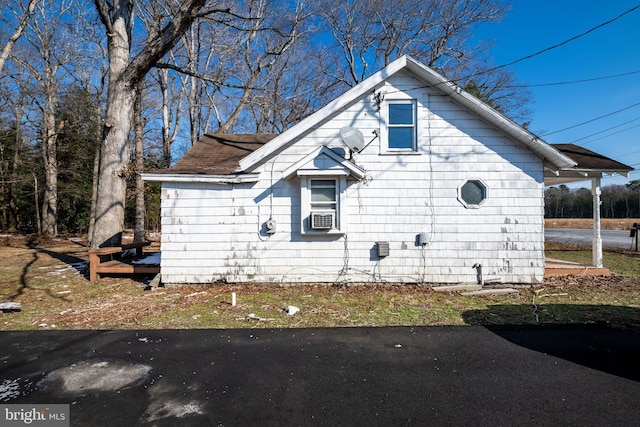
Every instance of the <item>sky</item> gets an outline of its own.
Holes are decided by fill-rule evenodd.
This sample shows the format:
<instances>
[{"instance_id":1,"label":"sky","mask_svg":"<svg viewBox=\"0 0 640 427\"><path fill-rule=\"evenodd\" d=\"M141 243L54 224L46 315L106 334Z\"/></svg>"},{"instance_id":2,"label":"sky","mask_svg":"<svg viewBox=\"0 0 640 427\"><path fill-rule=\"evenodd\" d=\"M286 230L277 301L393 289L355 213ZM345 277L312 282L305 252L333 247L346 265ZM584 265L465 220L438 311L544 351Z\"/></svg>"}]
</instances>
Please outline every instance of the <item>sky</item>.
<instances>
[{"instance_id":1,"label":"sky","mask_svg":"<svg viewBox=\"0 0 640 427\"><path fill-rule=\"evenodd\" d=\"M549 143L573 143L640 170L640 7L618 19L566 44L509 66L519 81L528 85L533 98L530 130ZM494 40L492 55L496 65L503 65L559 44L613 19L640 4L640 0L512 0L512 9L500 23L483 25L476 34L477 39ZM629 178L619 176L603 178L601 185L624 184L633 179L640 179L640 171L630 173ZM572 82L612 76L632 72L626 76L570 84L546 85L552 83ZM570 185L590 187L590 181Z\"/></svg>"}]
</instances>

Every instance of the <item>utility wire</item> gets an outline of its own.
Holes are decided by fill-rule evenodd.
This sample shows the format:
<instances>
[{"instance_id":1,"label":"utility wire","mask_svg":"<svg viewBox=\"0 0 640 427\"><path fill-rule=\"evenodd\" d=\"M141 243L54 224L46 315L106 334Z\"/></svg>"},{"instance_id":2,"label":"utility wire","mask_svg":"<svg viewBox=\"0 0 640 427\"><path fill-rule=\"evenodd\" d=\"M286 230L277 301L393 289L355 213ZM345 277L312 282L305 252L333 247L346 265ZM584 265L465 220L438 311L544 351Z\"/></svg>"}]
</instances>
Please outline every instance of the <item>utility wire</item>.
<instances>
[{"instance_id":1,"label":"utility wire","mask_svg":"<svg viewBox=\"0 0 640 427\"><path fill-rule=\"evenodd\" d=\"M504 68L537 56L562 46L582 37L596 30L614 22L626 15L640 8L640 4L628 10L609 20L589 29L586 31L563 41L534 53L517 59L505 64L499 65L495 67L469 74L458 79L458 81L481 75L486 74L499 69ZM571 82L563 82L533 85L521 85L505 86L514 88L521 87L548 86L584 82L611 78L634 74L640 73L640 70L636 70L628 73L590 79L579 80ZM459 84L454 80L448 79L444 82L436 84L436 85L452 83ZM419 86L414 89L422 89L430 86Z\"/></svg>"},{"instance_id":2,"label":"utility wire","mask_svg":"<svg viewBox=\"0 0 640 427\"><path fill-rule=\"evenodd\" d=\"M635 152L628 153L624 153L618 156L620 157L627 156L635 154L640 153L640 151L633 151Z\"/></svg>"},{"instance_id":3,"label":"utility wire","mask_svg":"<svg viewBox=\"0 0 640 427\"><path fill-rule=\"evenodd\" d=\"M618 113L640 105L640 102L634 104L604 115L573 125L568 127L551 132L541 135L542 136L548 136L581 126L598 120Z\"/></svg>"},{"instance_id":4,"label":"utility wire","mask_svg":"<svg viewBox=\"0 0 640 427\"><path fill-rule=\"evenodd\" d=\"M596 141L613 136L618 134L623 133L640 126L640 123L639 125L635 125L618 131L595 139L584 143L581 145L587 145Z\"/></svg>"},{"instance_id":5,"label":"utility wire","mask_svg":"<svg viewBox=\"0 0 640 427\"><path fill-rule=\"evenodd\" d=\"M510 85L505 85L504 88L511 88L534 87L554 86L561 85L565 85L579 83L589 82L601 80L609 79L631 75L640 73L640 69L635 71L607 76L598 77L585 79L569 81L559 82L546 83L534 84Z\"/></svg>"},{"instance_id":6,"label":"utility wire","mask_svg":"<svg viewBox=\"0 0 640 427\"><path fill-rule=\"evenodd\" d=\"M500 65L468 76L465 78L473 77L482 74L491 72L501 68L507 67L542 54L562 46L578 39L596 30L612 23L626 15L640 8L640 4L639 4L615 17L588 30L559 43L541 50L532 54L520 58L505 64Z\"/></svg>"},{"instance_id":7,"label":"utility wire","mask_svg":"<svg viewBox=\"0 0 640 427\"><path fill-rule=\"evenodd\" d=\"M598 132L583 137L572 141L572 143L575 143L592 137L603 133L616 128L620 127L638 120L640 120L640 117L633 119L617 125L608 128ZM592 141L584 143L587 144L592 142L594 141Z\"/></svg>"}]
</instances>

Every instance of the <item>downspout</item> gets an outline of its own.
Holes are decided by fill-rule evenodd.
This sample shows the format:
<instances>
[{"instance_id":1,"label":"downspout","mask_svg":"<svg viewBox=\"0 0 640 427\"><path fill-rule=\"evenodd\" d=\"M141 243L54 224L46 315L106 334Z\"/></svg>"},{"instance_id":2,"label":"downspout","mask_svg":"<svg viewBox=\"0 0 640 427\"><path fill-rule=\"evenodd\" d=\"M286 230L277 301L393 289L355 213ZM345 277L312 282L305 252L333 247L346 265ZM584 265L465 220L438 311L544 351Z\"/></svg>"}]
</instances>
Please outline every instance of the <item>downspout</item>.
<instances>
[{"instance_id":1,"label":"downspout","mask_svg":"<svg viewBox=\"0 0 640 427\"><path fill-rule=\"evenodd\" d=\"M471 267L477 270L476 275L477 273L477 281L479 285L484 286L484 281L481 264L477 263Z\"/></svg>"}]
</instances>

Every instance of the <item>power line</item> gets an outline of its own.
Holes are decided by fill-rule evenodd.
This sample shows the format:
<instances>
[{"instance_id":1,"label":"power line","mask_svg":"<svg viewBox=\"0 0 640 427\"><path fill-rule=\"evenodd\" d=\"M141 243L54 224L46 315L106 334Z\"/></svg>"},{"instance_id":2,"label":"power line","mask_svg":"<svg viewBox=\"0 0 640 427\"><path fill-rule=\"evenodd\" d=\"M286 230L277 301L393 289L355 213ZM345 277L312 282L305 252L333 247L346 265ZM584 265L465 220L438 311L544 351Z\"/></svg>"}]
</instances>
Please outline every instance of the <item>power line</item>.
<instances>
[{"instance_id":1,"label":"power line","mask_svg":"<svg viewBox=\"0 0 640 427\"><path fill-rule=\"evenodd\" d=\"M632 129L636 128L640 126L640 124L638 125L632 126L610 134L595 139L582 144L582 145L586 145L591 143L602 139L605 138L611 137L611 136L626 132Z\"/></svg>"},{"instance_id":2,"label":"power line","mask_svg":"<svg viewBox=\"0 0 640 427\"><path fill-rule=\"evenodd\" d=\"M505 85L504 88L511 88L534 87L554 86L561 85L565 85L579 83L589 82L601 80L609 79L631 75L640 73L640 69L635 71L607 76L591 78L578 80L558 82L547 83L533 84L511 85Z\"/></svg>"},{"instance_id":3,"label":"power line","mask_svg":"<svg viewBox=\"0 0 640 427\"><path fill-rule=\"evenodd\" d=\"M619 157L632 155L635 154L640 153L640 151L633 151L635 152L627 153L626 153L619 155Z\"/></svg>"},{"instance_id":4,"label":"power line","mask_svg":"<svg viewBox=\"0 0 640 427\"><path fill-rule=\"evenodd\" d=\"M572 143L576 143L576 142L584 140L603 133L616 128L620 127L638 120L640 120L640 117L633 119L617 125L608 128L603 130L572 141ZM597 140L598 139L591 141L585 143L583 144L588 144Z\"/></svg>"},{"instance_id":5,"label":"power line","mask_svg":"<svg viewBox=\"0 0 640 427\"><path fill-rule=\"evenodd\" d=\"M542 54L562 46L578 39L596 30L612 23L626 15L640 8L640 4L639 4L615 17L594 27L593 27L586 31L561 42L555 45L551 46L529 55L520 58L505 64L494 67L487 70L470 75L465 78L467 78L486 73L502 68L507 67Z\"/></svg>"},{"instance_id":6,"label":"power line","mask_svg":"<svg viewBox=\"0 0 640 427\"><path fill-rule=\"evenodd\" d=\"M634 104L615 111L580 123L561 129L541 135L542 136L548 136L581 126L598 120L618 113L640 105L640 102Z\"/></svg>"},{"instance_id":7,"label":"power line","mask_svg":"<svg viewBox=\"0 0 640 427\"><path fill-rule=\"evenodd\" d=\"M613 18L559 43L551 46L529 55L525 56L504 64L484 70L479 71L462 77L457 80L465 80L469 78L489 73L496 70L507 67L526 60L540 55L569 43L614 22L628 14L640 8L639 4ZM640 69L635 71L609 76L565 82L550 83L534 85L522 85L504 86L508 88L547 86L559 85L584 82L607 79L640 73ZM458 84L454 79L446 79L446 81L441 83L436 84L436 86L442 84L453 83ZM430 86L419 86L415 89L422 89Z\"/></svg>"}]
</instances>

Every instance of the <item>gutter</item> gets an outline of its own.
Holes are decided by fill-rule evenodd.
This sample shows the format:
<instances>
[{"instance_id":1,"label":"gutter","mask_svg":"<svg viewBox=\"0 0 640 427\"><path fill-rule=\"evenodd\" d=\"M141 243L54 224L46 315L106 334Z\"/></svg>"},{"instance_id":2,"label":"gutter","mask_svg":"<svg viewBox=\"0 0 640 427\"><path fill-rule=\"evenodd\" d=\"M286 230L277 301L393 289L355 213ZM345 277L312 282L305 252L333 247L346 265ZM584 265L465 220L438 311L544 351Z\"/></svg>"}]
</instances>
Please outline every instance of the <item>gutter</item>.
<instances>
[{"instance_id":1,"label":"gutter","mask_svg":"<svg viewBox=\"0 0 640 427\"><path fill-rule=\"evenodd\" d=\"M411 58L408 58L408 65L416 72L418 72L424 76L429 76L431 83L435 86L444 94L463 106L474 112L479 116L508 135L514 138L547 161L555 166L559 169L564 168L571 168L577 165L575 161L550 145L502 114L493 109L465 91L460 86L438 74Z\"/></svg>"}]
</instances>

